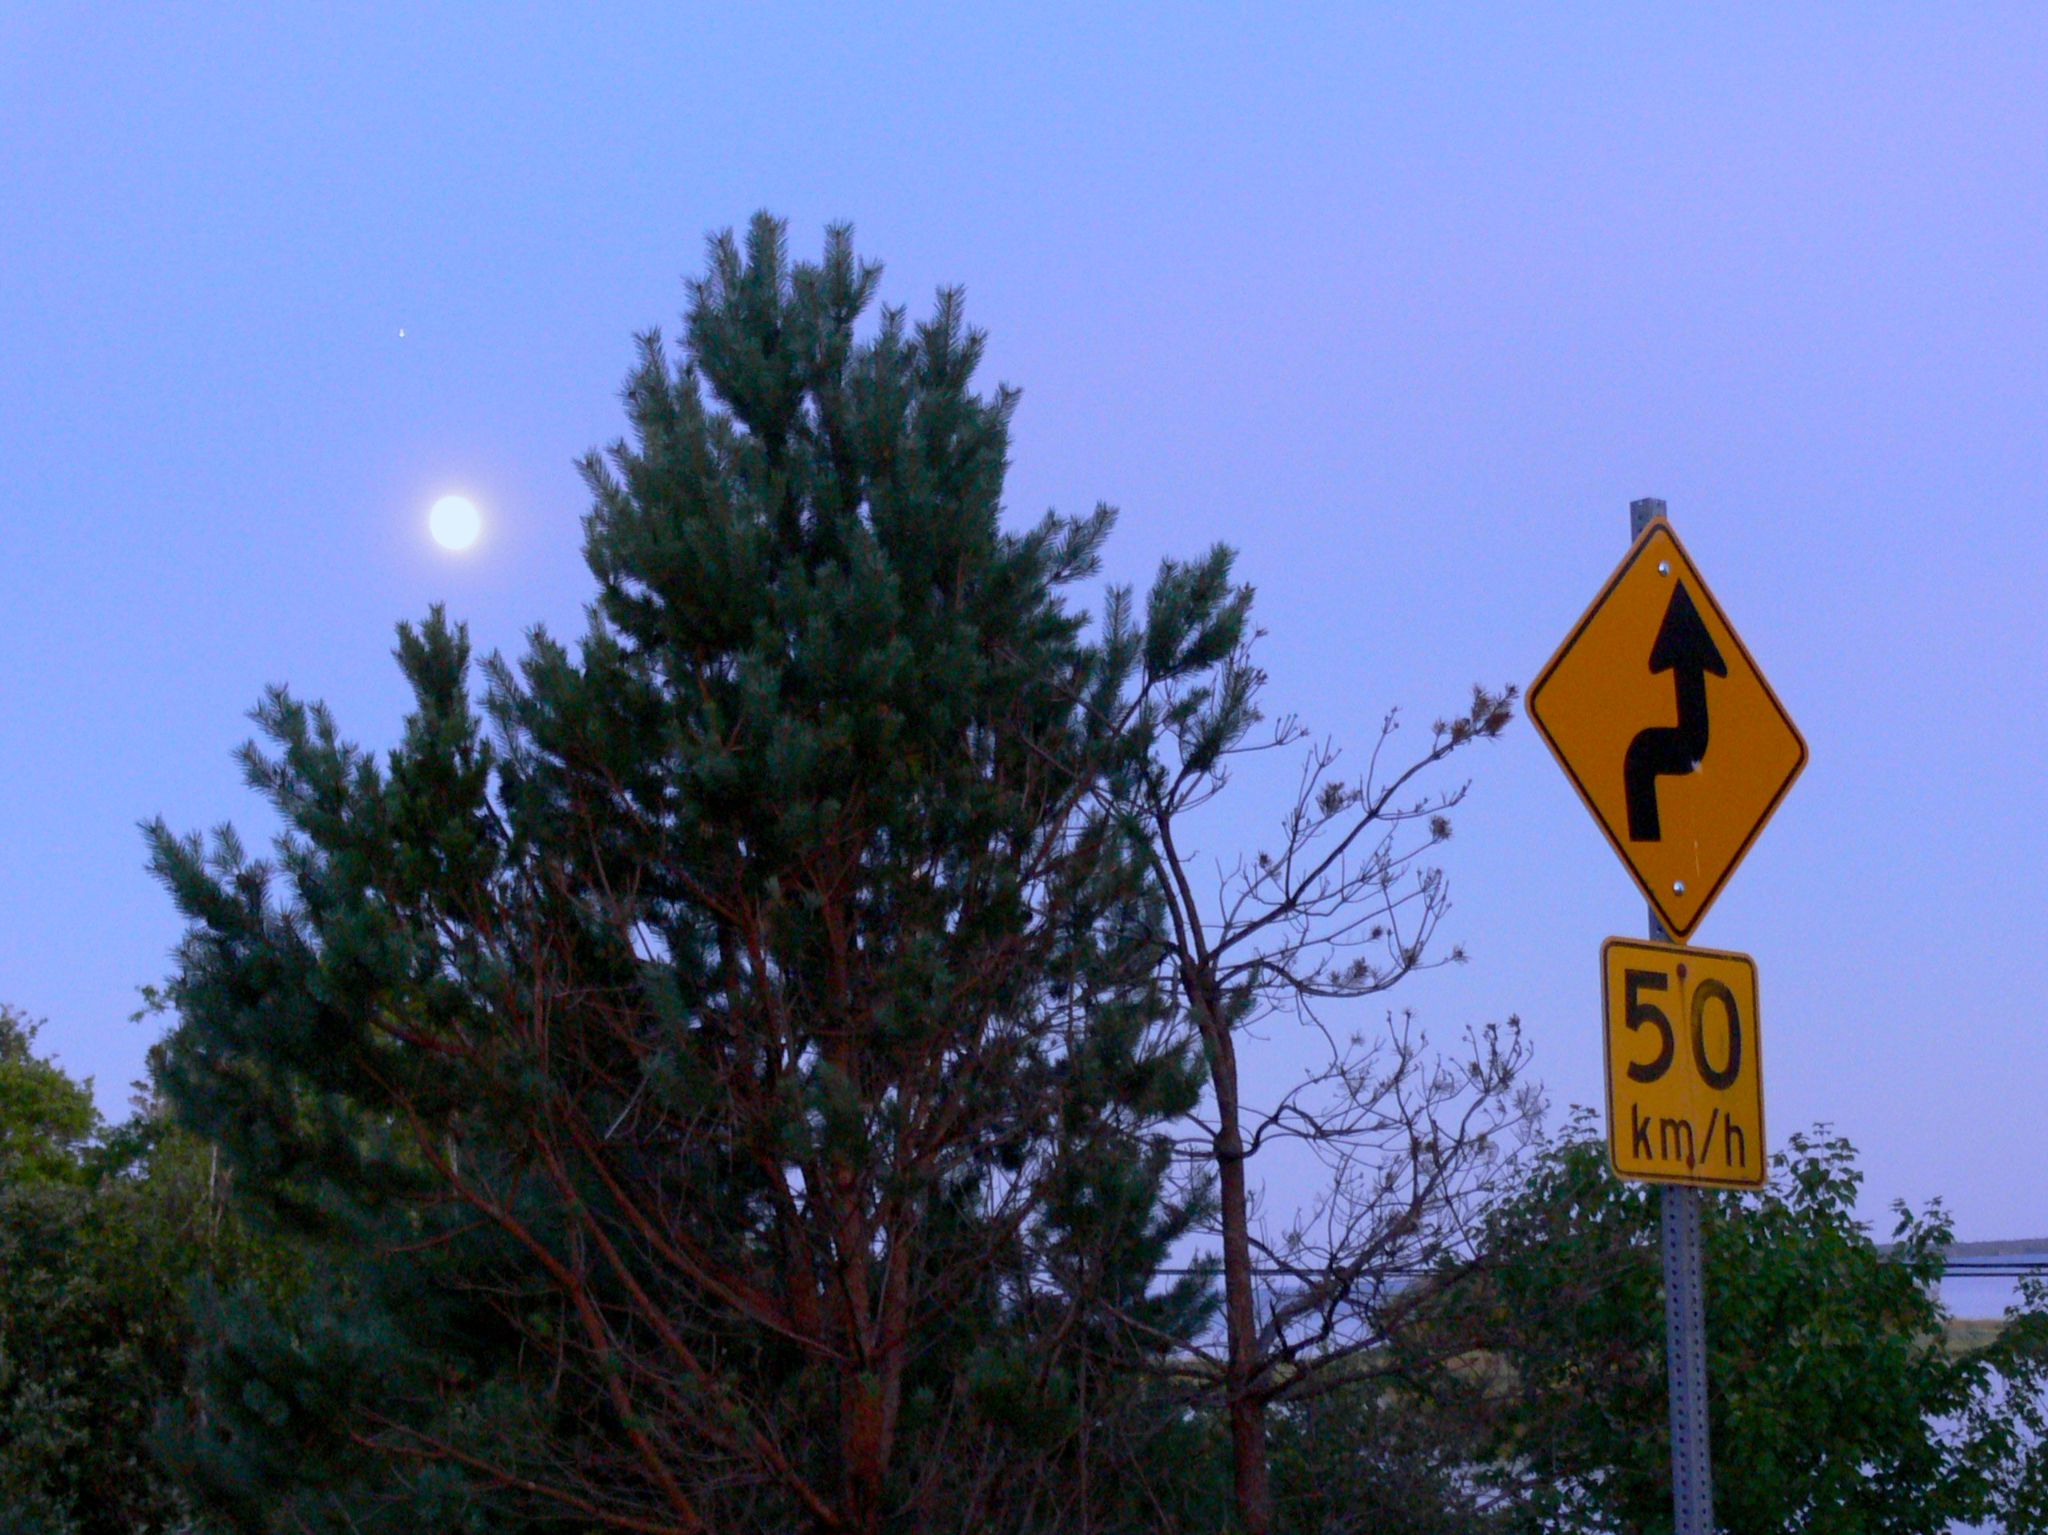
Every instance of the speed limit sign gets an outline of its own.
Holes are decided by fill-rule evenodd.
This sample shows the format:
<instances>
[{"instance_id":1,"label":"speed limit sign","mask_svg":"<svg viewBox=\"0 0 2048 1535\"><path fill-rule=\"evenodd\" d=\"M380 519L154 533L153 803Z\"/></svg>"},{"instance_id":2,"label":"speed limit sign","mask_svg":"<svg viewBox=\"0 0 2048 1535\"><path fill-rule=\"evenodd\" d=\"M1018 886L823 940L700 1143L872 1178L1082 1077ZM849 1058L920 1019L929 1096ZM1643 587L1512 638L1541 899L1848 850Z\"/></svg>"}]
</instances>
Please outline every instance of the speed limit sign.
<instances>
[{"instance_id":1,"label":"speed limit sign","mask_svg":"<svg viewBox=\"0 0 2048 1535\"><path fill-rule=\"evenodd\" d=\"M1602 947L1610 1163L1618 1175L1629 1179L1709 1187L1761 1188L1766 1180L1757 968L1749 955L1612 937Z\"/></svg>"}]
</instances>

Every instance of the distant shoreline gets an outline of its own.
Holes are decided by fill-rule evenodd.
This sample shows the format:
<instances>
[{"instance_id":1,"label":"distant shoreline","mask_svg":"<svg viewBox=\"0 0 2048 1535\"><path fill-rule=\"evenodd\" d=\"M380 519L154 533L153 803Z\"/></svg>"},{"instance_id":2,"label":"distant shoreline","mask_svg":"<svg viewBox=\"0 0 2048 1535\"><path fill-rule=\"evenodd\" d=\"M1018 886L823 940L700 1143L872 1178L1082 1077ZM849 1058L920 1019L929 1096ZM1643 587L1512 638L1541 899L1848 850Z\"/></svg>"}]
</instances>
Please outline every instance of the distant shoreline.
<instances>
[{"instance_id":1,"label":"distant shoreline","mask_svg":"<svg viewBox=\"0 0 2048 1535\"><path fill-rule=\"evenodd\" d=\"M1945 1256L1966 1258L2007 1256L2048 1253L2048 1237L2041 1238L1952 1243L1942 1250Z\"/></svg>"},{"instance_id":2,"label":"distant shoreline","mask_svg":"<svg viewBox=\"0 0 2048 1535\"><path fill-rule=\"evenodd\" d=\"M1945 1259L1967 1259L2024 1256L2048 1257L2048 1236L2037 1238L1950 1243L1939 1250ZM1879 1242L1874 1244L1879 1252L1888 1256L1899 1249L1896 1242Z\"/></svg>"}]
</instances>

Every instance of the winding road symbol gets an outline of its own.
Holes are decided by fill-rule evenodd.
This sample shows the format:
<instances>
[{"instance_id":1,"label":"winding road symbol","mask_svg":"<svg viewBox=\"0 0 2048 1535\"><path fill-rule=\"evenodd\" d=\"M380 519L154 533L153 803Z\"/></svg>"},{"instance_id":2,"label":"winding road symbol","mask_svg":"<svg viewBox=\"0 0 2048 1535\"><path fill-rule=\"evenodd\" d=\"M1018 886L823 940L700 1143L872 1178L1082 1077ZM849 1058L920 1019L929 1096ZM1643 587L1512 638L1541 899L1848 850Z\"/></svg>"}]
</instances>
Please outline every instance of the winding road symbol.
<instances>
[{"instance_id":1,"label":"winding road symbol","mask_svg":"<svg viewBox=\"0 0 2048 1535\"><path fill-rule=\"evenodd\" d=\"M1671 937L1686 942L1805 764L1807 746L1667 520L1652 520L1528 690L1529 716Z\"/></svg>"},{"instance_id":2,"label":"winding road symbol","mask_svg":"<svg viewBox=\"0 0 2048 1535\"><path fill-rule=\"evenodd\" d=\"M1673 672L1679 718L1676 726L1646 728L1635 735L1627 748L1623 771L1629 840L1640 842L1662 841L1656 782L1659 777L1685 775L1696 771L1707 753L1710 737L1706 673L1725 678L1729 670L1683 581L1677 582L1649 656L1650 673Z\"/></svg>"}]
</instances>

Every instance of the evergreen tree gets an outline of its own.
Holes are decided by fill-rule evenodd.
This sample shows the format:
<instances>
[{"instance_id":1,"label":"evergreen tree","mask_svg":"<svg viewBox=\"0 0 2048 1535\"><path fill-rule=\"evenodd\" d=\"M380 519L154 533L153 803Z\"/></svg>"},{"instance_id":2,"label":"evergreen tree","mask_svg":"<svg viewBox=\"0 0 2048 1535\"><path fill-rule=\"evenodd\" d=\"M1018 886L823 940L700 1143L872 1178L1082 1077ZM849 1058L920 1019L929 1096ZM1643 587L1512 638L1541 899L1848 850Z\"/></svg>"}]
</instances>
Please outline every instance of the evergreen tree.
<instances>
[{"instance_id":1,"label":"evergreen tree","mask_svg":"<svg viewBox=\"0 0 2048 1535\"><path fill-rule=\"evenodd\" d=\"M1006 531L1000 506L1013 393L973 391L982 344L949 290L922 324L889 307L862 333L880 276L835 229L818 264L791 264L776 221L713 241L676 362L650 333L625 390L632 437L587 460L586 558L599 589L578 645L536 630L518 666L491 658L479 708L465 632L438 611L398 636L415 706L387 760L344 740L326 709L271 691L245 769L287 825L271 859L151 827L154 864L187 917L165 1087L185 1123L223 1148L245 1209L317 1253L312 1283L287 1306L242 1293L213 1304L199 1375L204 1405L173 1438L176 1456L217 1515L238 1528L719 1531L1106 1527L1093 1510L1152 1500L1140 1459L1185 1424L1140 1374L1206 1321L1208 1275L1159 1286L1153 1272L1200 1202L1168 1198L1166 1123L1192 1105L1202 1078L1156 970L1157 898L1135 830L1100 791L1125 751L1137 648L1124 623L1093 645L1061 589L1094 571L1110 512ZM1239 641L1239 609L1191 602L1152 622L1147 682L1209 667Z\"/></svg>"}]
</instances>

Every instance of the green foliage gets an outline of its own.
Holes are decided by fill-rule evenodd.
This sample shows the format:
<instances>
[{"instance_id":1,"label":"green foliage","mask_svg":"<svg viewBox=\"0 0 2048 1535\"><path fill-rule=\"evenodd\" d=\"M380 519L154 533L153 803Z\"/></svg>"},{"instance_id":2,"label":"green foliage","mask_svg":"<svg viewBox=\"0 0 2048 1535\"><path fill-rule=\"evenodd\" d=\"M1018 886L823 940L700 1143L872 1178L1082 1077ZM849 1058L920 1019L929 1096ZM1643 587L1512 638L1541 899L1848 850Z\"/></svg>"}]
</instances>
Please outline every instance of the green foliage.
<instances>
[{"instance_id":1,"label":"green foliage","mask_svg":"<svg viewBox=\"0 0 2048 1535\"><path fill-rule=\"evenodd\" d=\"M1269 1417L1269 1442L1274 1474L1276 1529L1283 1535L1488 1535L1503 1528L1482 1488L1473 1480L1458 1436L1443 1433L1418 1397L1388 1382L1369 1378L1278 1405Z\"/></svg>"},{"instance_id":2,"label":"green foliage","mask_svg":"<svg viewBox=\"0 0 2048 1535\"><path fill-rule=\"evenodd\" d=\"M2008 1530L2038 1529L2047 1323L2035 1292L1992 1346L1967 1353L1949 1347L1937 1287L1951 1228L1939 1204L1919 1213L1899 1204L1891 1241L1880 1249L1853 1217L1860 1178L1846 1140L1795 1135L1775 1157L1766 1191L1706 1195L1704 1217L1711 1429L1717 1517L1730 1531L1799 1530L1817 1535L1940 1534L1955 1521L2000 1517ZM1476 1449L1520 1502L1519 1526L1530 1530L1655 1531L1671 1528L1657 1191L1614 1178L1591 1116L1582 1112L1536 1161L1523 1194L1492 1217L1486 1234L1487 1278L1445 1309L1483 1308L1494 1344L1490 1365L1468 1371L1465 1407L1489 1425Z\"/></svg>"},{"instance_id":3,"label":"green foliage","mask_svg":"<svg viewBox=\"0 0 2048 1535\"><path fill-rule=\"evenodd\" d=\"M0 1146L8 1147L7 1174L0 1177L0 1529L25 1535L151 1535L185 1528L186 1503L150 1446L154 1418L180 1391L192 1333L186 1297L198 1282L283 1272L227 1214L212 1156L143 1103L134 1117L102 1135L88 1088L29 1050L35 1031L0 1007Z\"/></svg>"},{"instance_id":4,"label":"green foliage","mask_svg":"<svg viewBox=\"0 0 2048 1535\"><path fill-rule=\"evenodd\" d=\"M90 1082L75 1082L54 1063L34 1055L33 1046L41 1026L6 1004L0 1004L0 1186L81 1182L85 1175L85 1151L100 1130L101 1121L93 1102Z\"/></svg>"}]
</instances>

